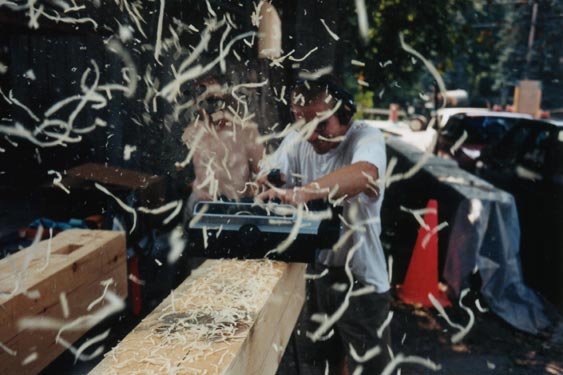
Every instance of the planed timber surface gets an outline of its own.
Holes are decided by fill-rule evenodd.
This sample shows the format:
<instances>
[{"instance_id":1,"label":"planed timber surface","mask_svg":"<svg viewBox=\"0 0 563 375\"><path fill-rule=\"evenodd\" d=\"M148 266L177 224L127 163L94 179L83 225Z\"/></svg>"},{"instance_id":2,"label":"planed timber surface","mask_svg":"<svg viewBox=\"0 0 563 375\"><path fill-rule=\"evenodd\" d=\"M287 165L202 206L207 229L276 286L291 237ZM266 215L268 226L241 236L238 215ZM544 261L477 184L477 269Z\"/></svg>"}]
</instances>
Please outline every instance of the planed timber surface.
<instances>
[{"instance_id":1,"label":"planed timber surface","mask_svg":"<svg viewBox=\"0 0 563 375\"><path fill-rule=\"evenodd\" d=\"M114 279L108 289L124 299L127 294L127 278L125 237L123 232L90 230L67 230L52 238L50 245L50 253L48 263L49 240L42 241L33 246L22 250L0 261L0 342L13 352L11 354L4 350L0 350L0 374L36 374L67 349L54 341L58 330L18 329L18 321L23 318L52 318L68 323L84 315L94 313L104 306L105 302L98 303L91 311L87 311L88 305L102 295L104 287L100 282ZM64 331L61 337L71 343L81 337L87 330ZM62 292L67 296L69 315L65 319L61 302ZM36 356L36 359L26 364L25 360Z\"/></svg>"},{"instance_id":2,"label":"planed timber surface","mask_svg":"<svg viewBox=\"0 0 563 375\"><path fill-rule=\"evenodd\" d=\"M105 355L105 359L89 374L209 374L267 375L275 373L303 304L305 291L304 273L306 264L276 262L261 260L207 260L148 316L118 345Z\"/></svg>"}]
</instances>

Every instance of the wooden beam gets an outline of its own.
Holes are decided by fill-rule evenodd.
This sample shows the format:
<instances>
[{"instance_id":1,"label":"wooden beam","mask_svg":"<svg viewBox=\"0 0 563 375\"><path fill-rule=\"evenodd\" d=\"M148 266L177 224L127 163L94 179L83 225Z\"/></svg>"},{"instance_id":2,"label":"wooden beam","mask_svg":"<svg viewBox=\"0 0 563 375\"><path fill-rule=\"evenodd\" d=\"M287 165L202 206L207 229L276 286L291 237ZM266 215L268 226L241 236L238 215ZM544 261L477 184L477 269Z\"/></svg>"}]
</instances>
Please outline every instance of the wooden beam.
<instances>
[{"instance_id":1,"label":"wooden beam","mask_svg":"<svg viewBox=\"0 0 563 375\"><path fill-rule=\"evenodd\" d=\"M114 279L108 289L124 299L127 294L127 279L125 237L123 232L80 230L67 230L53 238L50 245L48 239L0 261L0 342L17 354L12 355L6 351L0 351L0 374L36 374L67 349L55 340L58 330L18 329L18 322L23 318L54 318L65 322L70 322L84 315L93 313L104 306L104 301L88 312L87 307L102 294L105 288L101 281ZM62 336L66 341L72 343L82 336L88 329L64 332ZM69 316L65 318L61 301L63 292L68 302ZM38 358L26 365L21 364L32 354ZM51 249L48 263L46 262L49 246Z\"/></svg>"},{"instance_id":2,"label":"wooden beam","mask_svg":"<svg viewBox=\"0 0 563 375\"><path fill-rule=\"evenodd\" d=\"M276 262L261 260L207 260L126 337L121 341L90 374L120 374L139 373L162 374L174 373L189 374L275 374L284 351L303 304L305 292L305 264Z\"/></svg>"},{"instance_id":3,"label":"wooden beam","mask_svg":"<svg viewBox=\"0 0 563 375\"><path fill-rule=\"evenodd\" d=\"M162 203L161 199L165 194L165 179L162 177L117 167L94 163L87 163L82 165L74 167L68 170L63 178L62 183L72 190L75 186L80 187L84 181L98 182L104 185L111 185L107 188L115 187L119 187L138 192L139 204L145 206L156 207Z\"/></svg>"}]
</instances>

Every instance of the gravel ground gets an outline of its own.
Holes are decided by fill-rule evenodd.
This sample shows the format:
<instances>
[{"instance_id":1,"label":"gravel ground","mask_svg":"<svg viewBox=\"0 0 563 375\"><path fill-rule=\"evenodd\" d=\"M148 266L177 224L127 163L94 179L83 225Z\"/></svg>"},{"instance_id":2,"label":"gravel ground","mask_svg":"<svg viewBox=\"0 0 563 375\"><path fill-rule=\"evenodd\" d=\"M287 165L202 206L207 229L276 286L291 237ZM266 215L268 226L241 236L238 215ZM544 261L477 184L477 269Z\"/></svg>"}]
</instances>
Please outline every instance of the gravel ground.
<instances>
[{"instance_id":1,"label":"gravel ground","mask_svg":"<svg viewBox=\"0 0 563 375\"><path fill-rule=\"evenodd\" d=\"M418 365L407 364L401 367L397 374L406 375L435 374L444 375L503 374L526 375L554 374L563 375L563 321L559 320L558 326L539 336L530 335L516 330L491 313L480 313L475 308L475 324L465 338L458 344L451 344L451 337L458 329L451 328L435 309L418 307L406 304L395 299L392 306L394 316L391 323L392 345L395 355L401 353L406 356L417 356L429 359L441 365L441 370L434 372ZM298 370L294 350L290 342L277 375L313 375L314 373L304 369ZM452 321L465 325L468 321L468 314L458 306L445 309Z\"/></svg>"},{"instance_id":2,"label":"gravel ground","mask_svg":"<svg viewBox=\"0 0 563 375\"><path fill-rule=\"evenodd\" d=\"M512 374L516 375L563 374L563 322L559 321L559 326L539 336L530 335L516 330L491 313L480 313L473 309L476 316L475 324L466 337L459 344L452 344L450 338L457 330L451 328L435 309L414 307L400 302L395 302L393 308L395 314L392 324L392 332L394 340L394 351L429 358L443 367L439 372L426 371L418 366L404 366L402 375L411 374ZM461 308L453 307L445 310L454 322L468 323L468 315ZM400 341L406 333L403 345Z\"/></svg>"}]
</instances>

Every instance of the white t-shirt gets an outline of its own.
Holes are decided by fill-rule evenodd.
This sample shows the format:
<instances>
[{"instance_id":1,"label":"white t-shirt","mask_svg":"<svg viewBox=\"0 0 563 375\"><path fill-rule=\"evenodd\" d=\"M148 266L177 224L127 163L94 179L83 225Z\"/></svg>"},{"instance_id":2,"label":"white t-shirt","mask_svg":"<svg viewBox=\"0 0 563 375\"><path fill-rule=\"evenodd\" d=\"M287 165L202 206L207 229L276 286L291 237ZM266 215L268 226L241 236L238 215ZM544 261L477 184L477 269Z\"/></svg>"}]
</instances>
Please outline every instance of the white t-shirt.
<instances>
[{"instance_id":1,"label":"white t-shirt","mask_svg":"<svg viewBox=\"0 0 563 375\"><path fill-rule=\"evenodd\" d=\"M339 168L361 161L369 162L377 167L381 179L385 173L386 163L385 144L384 139L379 130L361 121L355 121L345 135L345 139L334 149L323 155L317 154L306 140L302 139L297 132L293 131L286 136L270 160L266 161L263 170L278 168L286 175L288 187L305 185L310 182L330 173ZM336 252L330 249L320 251L317 261L327 266L345 266L347 252L356 244L360 244L350 263L351 269L356 278L367 285L373 285L378 293L386 292L389 288L388 276L384 254L380 239L381 230L380 211L384 193L384 187L381 183L379 197L370 197L362 193L344 201L343 215L347 223L353 225L363 223L360 227L366 229L354 231L349 241ZM341 229L341 236L347 231L348 227L343 223Z\"/></svg>"}]
</instances>

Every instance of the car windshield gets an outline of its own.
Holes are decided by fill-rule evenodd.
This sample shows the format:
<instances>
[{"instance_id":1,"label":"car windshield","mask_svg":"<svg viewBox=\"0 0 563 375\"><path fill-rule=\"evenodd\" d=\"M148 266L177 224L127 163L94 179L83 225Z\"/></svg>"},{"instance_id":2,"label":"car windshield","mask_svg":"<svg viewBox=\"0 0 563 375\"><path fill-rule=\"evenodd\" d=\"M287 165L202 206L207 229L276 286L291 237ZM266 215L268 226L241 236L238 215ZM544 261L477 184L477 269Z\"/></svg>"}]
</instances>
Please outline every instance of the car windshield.
<instances>
[{"instance_id":1,"label":"car windshield","mask_svg":"<svg viewBox=\"0 0 563 375\"><path fill-rule=\"evenodd\" d=\"M465 117L462 122L462 131L460 132L466 131L468 136L466 142L470 144L490 144L499 141L504 134L517 123L521 119L517 118L484 116L482 117Z\"/></svg>"}]
</instances>

